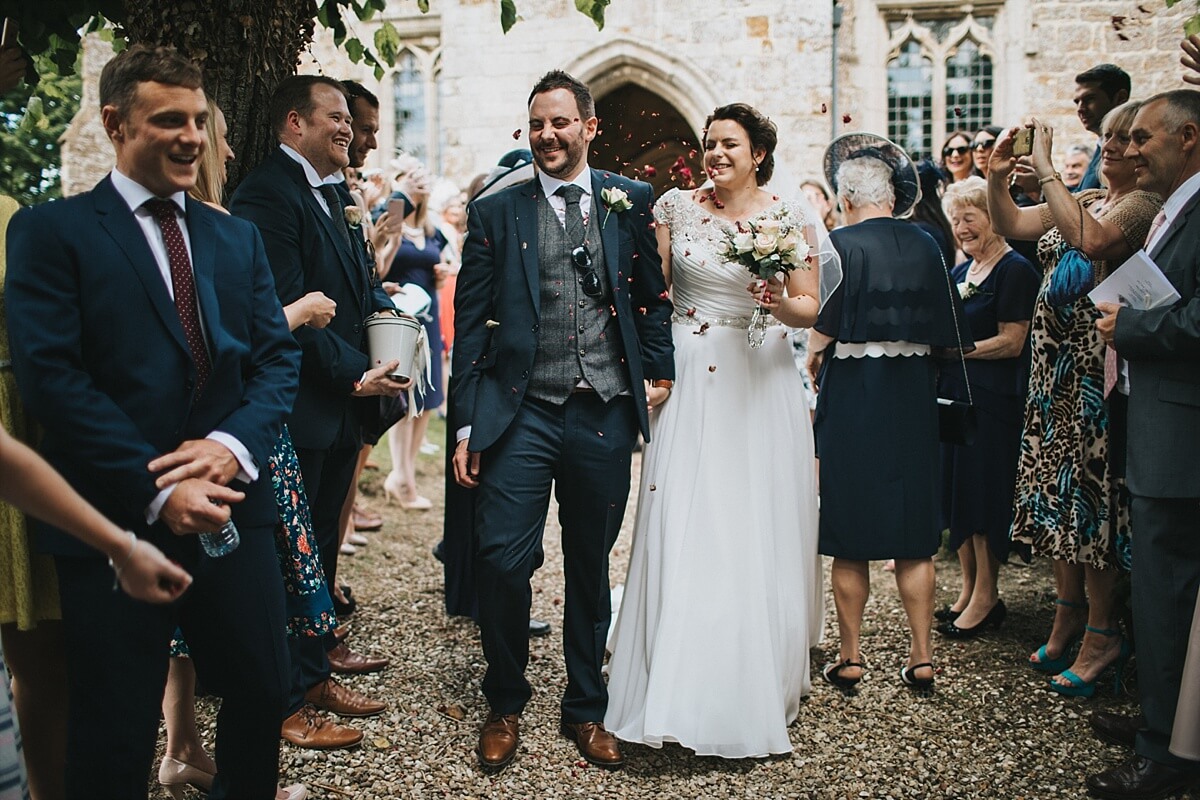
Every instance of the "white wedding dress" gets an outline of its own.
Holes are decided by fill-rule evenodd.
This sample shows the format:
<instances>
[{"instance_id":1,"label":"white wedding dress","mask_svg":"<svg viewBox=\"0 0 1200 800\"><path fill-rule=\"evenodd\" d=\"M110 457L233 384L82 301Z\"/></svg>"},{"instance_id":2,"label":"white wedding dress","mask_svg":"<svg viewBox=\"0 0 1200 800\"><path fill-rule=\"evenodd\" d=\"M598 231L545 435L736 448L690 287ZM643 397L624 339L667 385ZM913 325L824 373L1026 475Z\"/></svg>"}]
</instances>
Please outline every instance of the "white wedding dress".
<instances>
[{"instance_id":1,"label":"white wedding dress","mask_svg":"<svg viewBox=\"0 0 1200 800\"><path fill-rule=\"evenodd\" d=\"M770 327L760 349L749 347L746 327L755 305L746 288L752 277L745 267L719 257L731 225L693 203L691 193L671 190L655 206L656 220L671 227L676 381L669 399L652 417L652 440L645 449L629 570L620 611L610 642L608 729L621 739L655 746L676 741L700 754L737 758L792 752L787 729L810 687L809 648L821 639L823 611L812 428L802 383L784 326ZM802 214L789 200L769 209Z\"/></svg>"}]
</instances>

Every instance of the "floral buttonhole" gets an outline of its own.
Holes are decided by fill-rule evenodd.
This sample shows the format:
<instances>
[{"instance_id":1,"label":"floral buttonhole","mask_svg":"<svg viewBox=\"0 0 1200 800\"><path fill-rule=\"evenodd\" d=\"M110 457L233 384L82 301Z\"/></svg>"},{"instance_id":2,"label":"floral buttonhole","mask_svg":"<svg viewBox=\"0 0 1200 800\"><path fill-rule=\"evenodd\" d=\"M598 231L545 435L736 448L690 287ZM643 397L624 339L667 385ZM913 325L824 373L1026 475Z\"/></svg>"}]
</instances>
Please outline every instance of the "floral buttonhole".
<instances>
[{"instance_id":1,"label":"floral buttonhole","mask_svg":"<svg viewBox=\"0 0 1200 800\"><path fill-rule=\"evenodd\" d=\"M356 205L351 205L344 208L344 219L348 226L354 228L360 227L363 221L363 213L361 208Z\"/></svg>"},{"instance_id":2,"label":"floral buttonhole","mask_svg":"<svg viewBox=\"0 0 1200 800\"><path fill-rule=\"evenodd\" d=\"M601 225L602 229L606 223L608 218L611 213L621 213L632 208L632 204L624 190L616 187L608 187L601 190L601 201L607 211Z\"/></svg>"}]
</instances>

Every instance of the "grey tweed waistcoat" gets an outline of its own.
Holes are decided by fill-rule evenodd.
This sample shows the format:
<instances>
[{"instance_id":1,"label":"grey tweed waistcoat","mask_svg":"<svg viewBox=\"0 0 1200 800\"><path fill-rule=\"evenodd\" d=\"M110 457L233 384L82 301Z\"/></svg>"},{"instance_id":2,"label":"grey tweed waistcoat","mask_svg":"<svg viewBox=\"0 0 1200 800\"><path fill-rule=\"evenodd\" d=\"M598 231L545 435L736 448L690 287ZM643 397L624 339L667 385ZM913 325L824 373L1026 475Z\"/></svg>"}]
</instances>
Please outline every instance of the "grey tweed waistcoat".
<instances>
[{"instance_id":1,"label":"grey tweed waistcoat","mask_svg":"<svg viewBox=\"0 0 1200 800\"><path fill-rule=\"evenodd\" d=\"M605 402L630 389L627 370L621 361L623 349L612 303L612 289L607 278L599 224L604 215L597 212L594 194L586 228L585 243L603 291L598 298L587 297L581 285L580 276L570 257L573 247L548 200L538 191L538 251L540 290L540 309L538 345L527 389L528 396L558 404L563 404L581 380L585 379Z\"/></svg>"}]
</instances>

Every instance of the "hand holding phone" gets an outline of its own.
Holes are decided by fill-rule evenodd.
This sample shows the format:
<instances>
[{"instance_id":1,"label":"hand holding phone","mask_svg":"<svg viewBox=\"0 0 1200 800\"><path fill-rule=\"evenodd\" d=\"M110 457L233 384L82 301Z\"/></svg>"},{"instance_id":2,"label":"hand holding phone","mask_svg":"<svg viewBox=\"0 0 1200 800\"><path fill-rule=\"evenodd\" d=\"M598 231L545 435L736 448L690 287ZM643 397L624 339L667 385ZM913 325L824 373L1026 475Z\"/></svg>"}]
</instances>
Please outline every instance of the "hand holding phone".
<instances>
[{"instance_id":1,"label":"hand holding phone","mask_svg":"<svg viewBox=\"0 0 1200 800\"><path fill-rule=\"evenodd\" d=\"M1013 141L1013 155L1017 157L1027 156L1031 155L1033 151L1034 129L1031 127L1026 127L1019 130L1016 134Z\"/></svg>"}]
</instances>

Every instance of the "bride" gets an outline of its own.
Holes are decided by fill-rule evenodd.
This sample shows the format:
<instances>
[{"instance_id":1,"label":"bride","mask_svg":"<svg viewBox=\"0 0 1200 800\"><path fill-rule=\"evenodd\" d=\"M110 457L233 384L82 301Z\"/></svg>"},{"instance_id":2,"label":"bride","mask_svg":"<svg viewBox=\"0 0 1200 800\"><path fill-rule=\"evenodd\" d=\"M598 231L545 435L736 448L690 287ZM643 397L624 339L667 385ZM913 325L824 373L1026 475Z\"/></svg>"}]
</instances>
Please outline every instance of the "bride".
<instances>
[{"instance_id":1,"label":"bride","mask_svg":"<svg viewBox=\"0 0 1200 800\"><path fill-rule=\"evenodd\" d=\"M809 246L815 244L817 218L762 188L774 169L775 126L751 106L736 103L716 109L706 122L704 167L712 182L695 191L669 190L655 207L660 254L675 308L673 323L677 379L671 398L657 409L643 463L632 551L622 605L610 643L610 699L604 726L621 739L655 746L676 741L700 754L737 758L792 752L787 730L809 688L809 648L821 639L823 600L817 546L817 512L811 424L786 327L809 328L817 318L822 281L817 257L788 273L785 280L756 281L745 266L723 255L733 234L769 219L802 231ZM771 312L761 347L751 347L747 338L756 303Z\"/></svg>"}]
</instances>

